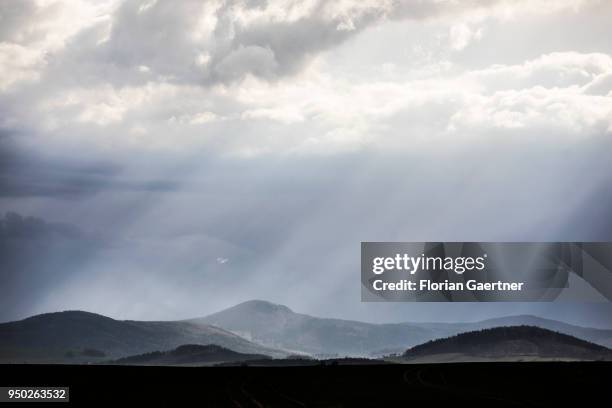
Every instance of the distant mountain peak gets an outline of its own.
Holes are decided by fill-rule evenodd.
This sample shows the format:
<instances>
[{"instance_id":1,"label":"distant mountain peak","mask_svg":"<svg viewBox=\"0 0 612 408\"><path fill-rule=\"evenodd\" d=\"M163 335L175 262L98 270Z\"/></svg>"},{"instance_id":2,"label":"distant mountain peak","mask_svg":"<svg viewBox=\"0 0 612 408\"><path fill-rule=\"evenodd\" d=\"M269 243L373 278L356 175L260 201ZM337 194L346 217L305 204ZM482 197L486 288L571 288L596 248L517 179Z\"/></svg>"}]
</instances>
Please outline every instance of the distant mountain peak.
<instances>
[{"instance_id":1,"label":"distant mountain peak","mask_svg":"<svg viewBox=\"0 0 612 408\"><path fill-rule=\"evenodd\" d=\"M284 305L278 304L263 300L254 299L243 302L231 308L234 309L245 309L252 310L263 313L276 313L280 312L285 313L293 313L293 311L288 307Z\"/></svg>"}]
</instances>

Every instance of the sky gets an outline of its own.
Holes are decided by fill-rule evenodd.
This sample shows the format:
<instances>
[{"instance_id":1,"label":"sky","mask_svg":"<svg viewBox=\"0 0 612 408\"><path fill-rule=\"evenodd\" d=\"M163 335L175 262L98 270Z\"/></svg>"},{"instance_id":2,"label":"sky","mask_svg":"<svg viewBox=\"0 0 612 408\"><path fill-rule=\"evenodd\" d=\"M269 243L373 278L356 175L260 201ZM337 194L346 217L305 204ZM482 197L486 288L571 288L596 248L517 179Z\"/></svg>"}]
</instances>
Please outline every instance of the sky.
<instances>
[{"instance_id":1,"label":"sky","mask_svg":"<svg viewBox=\"0 0 612 408\"><path fill-rule=\"evenodd\" d=\"M601 0L380 0L104 1L8 0L0 3L0 260L0 322L49 311L79 309L129 319L177 319L204 315L249 299L266 299L305 313L369 321L465 321L528 312L580 324L612 327L612 307L609 303L403 304L360 302L360 241L611 241L612 233L612 2Z\"/></svg>"}]
</instances>

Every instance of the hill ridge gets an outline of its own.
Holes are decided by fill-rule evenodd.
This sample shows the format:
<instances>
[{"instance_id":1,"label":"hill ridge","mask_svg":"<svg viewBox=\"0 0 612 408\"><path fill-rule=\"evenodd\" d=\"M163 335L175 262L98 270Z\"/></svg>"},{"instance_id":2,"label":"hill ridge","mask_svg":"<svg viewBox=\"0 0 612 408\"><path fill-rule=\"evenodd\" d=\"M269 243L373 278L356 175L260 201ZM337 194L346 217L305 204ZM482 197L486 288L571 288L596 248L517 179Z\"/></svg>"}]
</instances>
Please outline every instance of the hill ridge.
<instances>
[{"instance_id":1,"label":"hill ridge","mask_svg":"<svg viewBox=\"0 0 612 408\"><path fill-rule=\"evenodd\" d=\"M266 355L256 354L240 353L230 349L214 344L184 344L170 350L162 351L156 351L128 356L109 362L110 364L129 365L192 365L213 364L223 362L242 362L252 360L266 360L272 358Z\"/></svg>"},{"instance_id":2,"label":"hill ridge","mask_svg":"<svg viewBox=\"0 0 612 408\"><path fill-rule=\"evenodd\" d=\"M603 346L569 335L535 326L521 325L519 326L503 326L466 332L447 337L429 341L406 350L402 357L408 359L428 357L444 354L460 354L465 356L493 358L504 358L520 356L532 356L544 358L595 359L612 357L612 350Z\"/></svg>"}]
</instances>

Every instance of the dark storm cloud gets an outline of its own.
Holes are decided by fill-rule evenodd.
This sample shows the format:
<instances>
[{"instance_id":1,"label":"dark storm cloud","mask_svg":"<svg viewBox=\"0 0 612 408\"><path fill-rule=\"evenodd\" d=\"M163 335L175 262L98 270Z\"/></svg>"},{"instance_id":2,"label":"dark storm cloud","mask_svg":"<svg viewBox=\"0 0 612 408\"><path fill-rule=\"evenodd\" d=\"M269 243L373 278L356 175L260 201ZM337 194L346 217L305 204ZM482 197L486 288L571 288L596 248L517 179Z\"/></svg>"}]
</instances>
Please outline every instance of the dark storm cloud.
<instances>
[{"instance_id":1,"label":"dark storm cloud","mask_svg":"<svg viewBox=\"0 0 612 408\"><path fill-rule=\"evenodd\" d=\"M78 228L70 224L47 222L40 218L29 216L23 216L15 212L6 212L0 220L0 238L7 240L16 240L31 241L44 240L50 237L54 238L72 240L80 240L88 238Z\"/></svg>"},{"instance_id":2,"label":"dark storm cloud","mask_svg":"<svg viewBox=\"0 0 612 408\"><path fill-rule=\"evenodd\" d=\"M9 212L0 216L0 289L0 321L9 320L28 312L38 301L64 285L94 253L103 246L99 239L85 234L70 224L48 223L41 219Z\"/></svg>"},{"instance_id":3,"label":"dark storm cloud","mask_svg":"<svg viewBox=\"0 0 612 408\"><path fill-rule=\"evenodd\" d=\"M98 192L111 190L120 191L144 191L157 192L172 191L177 188L178 182L160 179L134 178L122 174L122 168L118 165L105 161L76 160L66 156L60 156L50 157L28 151L19 146L12 137L5 133L3 137L0 133L0 197L19 197L38 196L64 198L73 198Z\"/></svg>"}]
</instances>

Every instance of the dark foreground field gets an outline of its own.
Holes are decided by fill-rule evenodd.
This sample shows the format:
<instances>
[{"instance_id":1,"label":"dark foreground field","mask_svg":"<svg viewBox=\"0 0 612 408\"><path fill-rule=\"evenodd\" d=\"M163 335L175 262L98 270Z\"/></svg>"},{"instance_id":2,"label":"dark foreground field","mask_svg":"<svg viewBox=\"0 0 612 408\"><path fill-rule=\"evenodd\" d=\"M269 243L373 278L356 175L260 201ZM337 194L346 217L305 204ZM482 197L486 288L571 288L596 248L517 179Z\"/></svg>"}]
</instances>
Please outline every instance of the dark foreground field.
<instances>
[{"instance_id":1,"label":"dark foreground field","mask_svg":"<svg viewBox=\"0 0 612 408\"><path fill-rule=\"evenodd\" d=\"M527 407L574 403L586 404L590 401L605 401L610 399L609 379L612 363L598 362L565 363L561 362L544 362L540 363L475 363L467 364L348 366L337 365L294 367L216 367L200 368L113 366L42 366L10 365L0 366L0 386L69 386L71 403L78 404L127 402L141 406L203 406L264 407L340 407L363 406L374 407L405 406L420 403L430 406L437 403L459 404L464 403L492 406L510 406Z\"/></svg>"}]
</instances>

